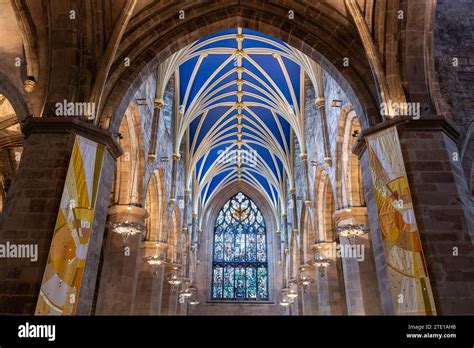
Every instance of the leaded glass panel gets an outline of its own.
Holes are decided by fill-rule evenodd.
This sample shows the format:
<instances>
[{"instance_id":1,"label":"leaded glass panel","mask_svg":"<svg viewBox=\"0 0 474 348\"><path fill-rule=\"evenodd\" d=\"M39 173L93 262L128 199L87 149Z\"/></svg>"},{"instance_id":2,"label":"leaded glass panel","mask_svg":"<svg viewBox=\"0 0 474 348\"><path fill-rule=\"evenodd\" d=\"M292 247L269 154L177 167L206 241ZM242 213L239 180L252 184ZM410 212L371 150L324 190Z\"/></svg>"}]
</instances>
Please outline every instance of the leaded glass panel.
<instances>
[{"instance_id":1,"label":"leaded glass panel","mask_svg":"<svg viewBox=\"0 0 474 348\"><path fill-rule=\"evenodd\" d=\"M262 214L256 205L243 193L239 192L226 203L219 213L215 223L213 250L212 293L212 299L239 300L268 300L268 276L266 231L265 222Z\"/></svg>"}]
</instances>

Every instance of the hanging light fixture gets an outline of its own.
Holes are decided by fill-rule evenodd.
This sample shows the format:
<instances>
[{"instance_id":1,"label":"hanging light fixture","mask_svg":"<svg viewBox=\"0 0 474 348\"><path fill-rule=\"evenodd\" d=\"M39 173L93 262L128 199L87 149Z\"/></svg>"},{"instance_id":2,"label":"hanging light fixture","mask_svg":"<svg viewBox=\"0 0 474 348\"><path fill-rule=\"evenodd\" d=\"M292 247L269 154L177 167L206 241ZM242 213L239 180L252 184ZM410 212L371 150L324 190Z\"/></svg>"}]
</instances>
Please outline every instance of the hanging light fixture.
<instances>
[{"instance_id":1,"label":"hanging light fixture","mask_svg":"<svg viewBox=\"0 0 474 348\"><path fill-rule=\"evenodd\" d=\"M199 304L200 303L194 296L189 302L190 305L195 306Z\"/></svg>"},{"instance_id":2,"label":"hanging light fixture","mask_svg":"<svg viewBox=\"0 0 474 348\"><path fill-rule=\"evenodd\" d=\"M144 261L150 265L151 266L159 266L163 264L164 264L164 262L159 255L154 255L150 256L144 257Z\"/></svg>"},{"instance_id":3,"label":"hanging light fixture","mask_svg":"<svg viewBox=\"0 0 474 348\"><path fill-rule=\"evenodd\" d=\"M286 296L290 299L290 303L291 303L295 300L294 299L298 297L298 293L297 292L294 288L297 284L297 280L295 277L293 277L288 280L289 287L287 291L287 295Z\"/></svg>"},{"instance_id":4,"label":"hanging light fixture","mask_svg":"<svg viewBox=\"0 0 474 348\"><path fill-rule=\"evenodd\" d=\"M331 265L333 261L330 259L324 256L323 253L328 247L327 243L319 241L314 244L313 244L312 248L314 252L314 260L310 260L310 264L314 266L318 269L319 275L324 278L325 273L325 269Z\"/></svg>"},{"instance_id":5,"label":"hanging light fixture","mask_svg":"<svg viewBox=\"0 0 474 348\"><path fill-rule=\"evenodd\" d=\"M188 303L192 306L195 306L199 304L200 302L198 301L196 296L197 292L197 288L193 286L190 286L189 288L192 294L192 296L190 298Z\"/></svg>"},{"instance_id":6,"label":"hanging light fixture","mask_svg":"<svg viewBox=\"0 0 474 348\"><path fill-rule=\"evenodd\" d=\"M155 255L151 255L143 258L144 262L145 262L151 266L152 270L154 270L154 274L157 275L158 275L158 271L159 267L167 262L164 260L162 254L163 256L164 252L158 252L158 249L157 252Z\"/></svg>"},{"instance_id":7,"label":"hanging light fixture","mask_svg":"<svg viewBox=\"0 0 474 348\"><path fill-rule=\"evenodd\" d=\"M174 267L171 274L167 279L168 283L172 286L179 286L183 281L181 277L179 276L178 267Z\"/></svg>"},{"instance_id":8,"label":"hanging light fixture","mask_svg":"<svg viewBox=\"0 0 474 348\"><path fill-rule=\"evenodd\" d=\"M106 225L113 232L121 235L123 240L124 246L127 244L129 237L144 233L146 231L146 227L143 223L140 217L141 213L137 214L136 210L140 210L142 209L140 205L134 205L131 203L129 203L127 207L125 212L118 210L117 218L115 218ZM132 176L132 180L130 188L129 197L129 202L133 202L132 201L133 191L137 169L137 161L135 161L133 168ZM139 155L137 148L136 157L137 159ZM147 213L144 217L148 216Z\"/></svg>"},{"instance_id":9,"label":"hanging light fixture","mask_svg":"<svg viewBox=\"0 0 474 348\"><path fill-rule=\"evenodd\" d=\"M293 300L298 297L297 291L293 289L290 289L288 292L287 297L292 300Z\"/></svg>"},{"instance_id":10,"label":"hanging light fixture","mask_svg":"<svg viewBox=\"0 0 474 348\"><path fill-rule=\"evenodd\" d=\"M281 291L282 295L282 299L280 300L279 305L283 307L288 307L294 300L288 297L288 293L290 289L288 288L283 288Z\"/></svg>"},{"instance_id":11,"label":"hanging light fixture","mask_svg":"<svg viewBox=\"0 0 474 348\"><path fill-rule=\"evenodd\" d=\"M181 291L180 290L179 297L182 297L186 299L191 297L193 294L192 289L191 291L191 287L189 287L185 289Z\"/></svg>"},{"instance_id":12,"label":"hanging light fixture","mask_svg":"<svg viewBox=\"0 0 474 348\"><path fill-rule=\"evenodd\" d=\"M288 298L284 297L279 303L280 306L284 307L288 307L290 304L290 300L289 302Z\"/></svg>"},{"instance_id":13,"label":"hanging light fixture","mask_svg":"<svg viewBox=\"0 0 474 348\"><path fill-rule=\"evenodd\" d=\"M314 282L308 274L305 266L301 266L300 269L299 276L297 280L297 284L302 287L305 292L309 286Z\"/></svg>"},{"instance_id":14,"label":"hanging light fixture","mask_svg":"<svg viewBox=\"0 0 474 348\"><path fill-rule=\"evenodd\" d=\"M123 240L124 244L126 244L129 238L136 235L144 233L147 230L144 224L137 222L133 222L134 218L132 214L132 207L130 204L126 209L127 211L121 219L116 221L112 221L107 224L107 227L113 232L121 235Z\"/></svg>"},{"instance_id":15,"label":"hanging light fixture","mask_svg":"<svg viewBox=\"0 0 474 348\"><path fill-rule=\"evenodd\" d=\"M341 237L346 237L351 245L356 243L358 237L368 233L369 229L368 229L367 225L361 224L347 224L349 225L344 225L336 227L336 233Z\"/></svg>"}]
</instances>

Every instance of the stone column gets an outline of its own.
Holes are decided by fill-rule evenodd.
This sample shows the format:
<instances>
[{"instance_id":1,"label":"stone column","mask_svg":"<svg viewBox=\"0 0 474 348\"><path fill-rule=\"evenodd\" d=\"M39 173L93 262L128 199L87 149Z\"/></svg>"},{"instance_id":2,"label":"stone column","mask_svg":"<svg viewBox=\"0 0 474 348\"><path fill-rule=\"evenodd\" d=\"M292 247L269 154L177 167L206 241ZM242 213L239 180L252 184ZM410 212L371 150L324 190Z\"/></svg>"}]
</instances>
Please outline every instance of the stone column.
<instances>
[{"instance_id":1,"label":"stone column","mask_svg":"<svg viewBox=\"0 0 474 348\"><path fill-rule=\"evenodd\" d=\"M299 227L298 210L296 193L296 189L294 187L290 189L290 193L292 201L293 209L293 230L297 230L296 231L298 234Z\"/></svg>"},{"instance_id":2,"label":"stone column","mask_svg":"<svg viewBox=\"0 0 474 348\"><path fill-rule=\"evenodd\" d=\"M422 244L425 255L437 312L438 315L460 314L474 314L474 210L466 178L461 167L460 152L456 144L459 138L459 133L447 119L437 118L413 120L398 127L401 146L412 197L415 214Z\"/></svg>"},{"instance_id":3,"label":"stone column","mask_svg":"<svg viewBox=\"0 0 474 348\"><path fill-rule=\"evenodd\" d=\"M333 314L331 310L330 296L329 289L329 279L328 274L333 270L321 269L322 270L316 269L315 274L314 272L316 285L318 290L317 294L318 310L319 308L318 315L329 315ZM331 267L336 267L332 265Z\"/></svg>"},{"instance_id":4,"label":"stone column","mask_svg":"<svg viewBox=\"0 0 474 348\"><path fill-rule=\"evenodd\" d=\"M169 275L170 270L169 266L165 264L163 268L164 275L161 300L160 314L164 316L169 315L170 315L170 305L171 287L169 283L168 282L167 278Z\"/></svg>"},{"instance_id":5,"label":"stone column","mask_svg":"<svg viewBox=\"0 0 474 348\"><path fill-rule=\"evenodd\" d=\"M109 230L107 237L103 258L103 264L101 274L97 304L96 314L101 315L126 315L133 314L134 310L137 286L138 275L141 263L144 262L140 259L141 253L140 248L143 236L141 234L131 235L124 244L122 235ZM120 222L127 221L145 225L145 220L148 215L147 211L140 207L129 205L114 205L109 210L109 222Z\"/></svg>"},{"instance_id":6,"label":"stone column","mask_svg":"<svg viewBox=\"0 0 474 348\"><path fill-rule=\"evenodd\" d=\"M36 305L53 235L75 138L79 135L106 146L107 150L105 154L97 199L92 235L90 241L80 294L77 306L77 313L87 314L91 308L108 203L108 197L110 193L115 165L115 158L121 154L120 148L111 135L106 131L72 117L64 118L57 117L53 118L31 118L22 126L25 139L22 156L18 171L10 187L0 221L0 243L33 244L38 246L37 260L33 262L28 259L16 258L12 259L0 258L0 278L3 286L0 292L0 314L34 314Z\"/></svg>"},{"instance_id":7,"label":"stone column","mask_svg":"<svg viewBox=\"0 0 474 348\"><path fill-rule=\"evenodd\" d=\"M316 107L320 110L320 116L324 148L324 160L327 166L332 166L332 161L330 149L329 136L326 113L325 104L325 97L321 97L317 99L316 98L315 103Z\"/></svg>"},{"instance_id":8,"label":"stone column","mask_svg":"<svg viewBox=\"0 0 474 348\"><path fill-rule=\"evenodd\" d=\"M178 167L181 156L179 153L174 153L173 156L172 170L171 179L172 180L170 194L170 207L174 206L174 205L176 201L176 186Z\"/></svg>"},{"instance_id":9,"label":"stone column","mask_svg":"<svg viewBox=\"0 0 474 348\"><path fill-rule=\"evenodd\" d=\"M154 163L156 159L156 152L157 140L158 128L160 117L161 110L165 105L163 99L159 98L154 98L154 109L153 113L152 126L149 151L147 160L148 164Z\"/></svg>"},{"instance_id":10,"label":"stone column","mask_svg":"<svg viewBox=\"0 0 474 348\"><path fill-rule=\"evenodd\" d=\"M139 265L138 281L136 294L134 315L160 315L163 283L164 279L164 264L152 266L145 262L144 258L151 256L159 256L165 261L166 257L164 254L168 244L157 242L146 241L142 244L141 253L141 260L138 261Z\"/></svg>"},{"instance_id":11,"label":"stone column","mask_svg":"<svg viewBox=\"0 0 474 348\"><path fill-rule=\"evenodd\" d=\"M311 294L312 294L311 287L314 285L310 285L312 286L308 286L305 290L303 287L300 287L301 308L300 314L303 315L313 315L313 308ZM308 275L310 274L308 271Z\"/></svg>"},{"instance_id":12,"label":"stone column","mask_svg":"<svg viewBox=\"0 0 474 348\"><path fill-rule=\"evenodd\" d=\"M173 270L176 266L172 264L167 264L164 268L165 274L165 278L163 284L162 302L161 315L178 315L178 297L179 287L175 285L174 287L170 285L167 279L172 274Z\"/></svg>"},{"instance_id":13,"label":"stone column","mask_svg":"<svg viewBox=\"0 0 474 348\"><path fill-rule=\"evenodd\" d=\"M361 137L380 131L392 126L397 126L404 161L411 192L414 210L435 302L437 314L469 314L474 312L474 249L473 245L474 235L473 210L467 187L467 180L463 174L459 157L459 150L456 144L459 134L455 127L444 117L426 117L416 120L402 120L388 121L363 131ZM365 145L365 141L359 141L353 150L360 157L371 230L371 235L379 282L380 296L385 314L393 314L394 310L391 302L387 268L375 202L374 192Z\"/></svg>"},{"instance_id":14,"label":"stone column","mask_svg":"<svg viewBox=\"0 0 474 348\"><path fill-rule=\"evenodd\" d=\"M313 297L317 303L317 314L322 315L343 315L347 313L344 304L344 291L342 278L341 261L334 253L336 242L319 242L323 245L319 245L318 251L317 253L314 244L313 249L315 253L315 258L329 259L330 263L327 267L315 268L313 274L315 278L315 283L314 285L317 289L317 295Z\"/></svg>"},{"instance_id":15,"label":"stone column","mask_svg":"<svg viewBox=\"0 0 474 348\"><path fill-rule=\"evenodd\" d=\"M300 158L302 162L303 174L305 180L304 180L306 188L305 193L306 197L305 200L305 204L309 204L310 205L311 203L310 198L311 200L310 186L308 170L308 166L307 155L306 153L300 155Z\"/></svg>"},{"instance_id":16,"label":"stone column","mask_svg":"<svg viewBox=\"0 0 474 348\"><path fill-rule=\"evenodd\" d=\"M347 307L347 314L354 315L381 314L381 310L377 284L377 280L371 247L369 241L368 236L364 235L357 238L354 244L351 244L346 237L340 237L340 247ZM337 227L360 224L364 225L368 224L367 207L353 207L338 210L334 213L333 218Z\"/></svg>"}]
</instances>

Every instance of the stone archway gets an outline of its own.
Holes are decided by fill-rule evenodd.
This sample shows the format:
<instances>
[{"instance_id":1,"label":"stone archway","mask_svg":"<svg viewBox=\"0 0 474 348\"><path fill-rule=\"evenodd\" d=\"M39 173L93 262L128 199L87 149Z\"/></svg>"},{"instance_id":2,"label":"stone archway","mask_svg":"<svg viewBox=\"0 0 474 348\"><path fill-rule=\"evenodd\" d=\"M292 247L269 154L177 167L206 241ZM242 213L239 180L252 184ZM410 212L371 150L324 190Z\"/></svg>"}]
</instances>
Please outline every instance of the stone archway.
<instances>
[{"instance_id":1,"label":"stone archway","mask_svg":"<svg viewBox=\"0 0 474 348\"><path fill-rule=\"evenodd\" d=\"M125 35L110 73L108 83L105 90L106 100L99 122L104 127L113 130L117 128L124 111L131 99L134 92L143 81L143 77L153 72L158 64L168 58L171 54L201 38L215 32L239 26L252 29L274 37L283 41L302 51L322 66L346 91L354 107L361 116L365 127L380 122L375 83L367 60L363 45L358 38L357 29L348 19L344 3L342 1L333 6L323 3L316 7L309 6L304 10L306 25L297 19L301 14L296 10L302 7L295 2L290 2L284 6L271 4L260 5L235 3L223 8L219 3L179 4L170 5L167 11L158 11L158 5L150 5L131 20L129 30ZM180 10L189 11L192 15L181 21L175 17ZM287 16L290 9L295 11L296 19L290 20ZM342 65L346 57L351 63L346 67ZM131 61L130 66L123 66L124 59ZM350 47L344 46L343 42L351 42ZM146 27L141 26L145 22L153 24Z\"/></svg>"},{"instance_id":2,"label":"stone archway","mask_svg":"<svg viewBox=\"0 0 474 348\"><path fill-rule=\"evenodd\" d=\"M332 216L335 210L335 202L332 184L327 171L322 167L317 167L316 171L314 189L315 204L314 215L315 242L323 243L325 249L322 255L332 260L332 264L320 272L316 272L316 286L318 286L318 300L319 314L325 315L330 314L346 314L346 307L344 303L345 296L341 260L337 256L332 253L336 244L336 238L334 232L334 222Z\"/></svg>"}]
</instances>

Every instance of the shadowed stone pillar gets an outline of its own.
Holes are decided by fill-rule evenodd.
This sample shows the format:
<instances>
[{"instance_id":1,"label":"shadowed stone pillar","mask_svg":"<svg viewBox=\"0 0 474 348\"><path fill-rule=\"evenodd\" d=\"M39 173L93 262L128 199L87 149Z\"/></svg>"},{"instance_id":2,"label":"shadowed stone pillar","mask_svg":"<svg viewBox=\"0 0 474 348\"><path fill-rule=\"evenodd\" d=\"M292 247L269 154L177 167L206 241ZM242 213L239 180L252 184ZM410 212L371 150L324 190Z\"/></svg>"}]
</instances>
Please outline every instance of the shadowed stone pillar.
<instances>
[{"instance_id":1,"label":"shadowed stone pillar","mask_svg":"<svg viewBox=\"0 0 474 348\"><path fill-rule=\"evenodd\" d=\"M310 315L318 315L319 313L319 303L318 298L319 294L318 283L317 278L318 280L318 274L317 276L318 271L316 269L316 272L312 271L308 272L314 281L308 290L310 298L310 305L308 309Z\"/></svg>"},{"instance_id":2,"label":"shadowed stone pillar","mask_svg":"<svg viewBox=\"0 0 474 348\"><path fill-rule=\"evenodd\" d=\"M16 258L12 259L0 258L0 277L2 284L0 291L0 314L34 314L53 235L75 138L79 135L106 146L98 193L93 224L93 231L89 244L77 309L77 314L88 314L91 308L106 216L108 201L112 183L116 157L120 156L120 148L108 132L72 117L64 118L57 117L53 118L29 118L22 128L25 138L22 156L18 171L9 190L1 217L0 226L0 243L33 244L38 246L38 258L34 263L28 259Z\"/></svg>"},{"instance_id":3,"label":"shadowed stone pillar","mask_svg":"<svg viewBox=\"0 0 474 348\"><path fill-rule=\"evenodd\" d=\"M331 313L330 297L329 292L329 285L328 270L324 269L317 269L315 273L316 282L318 289L317 298L319 311L318 315L330 315ZM331 267L336 267L334 266L328 266Z\"/></svg>"},{"instance_id":4,"label":"shadowed stone pillar","mask_svg":"<svg viewBox=\"0 0 474 348\"><path fill-rule=\"evenodd\" d=\"M173 155L172 172L171 177L172 183L171 181L170 198L170 207L175 205L176 198L176 185L178 169L179 162L182 156L178 153L174 153Z\"/></svg>"},{"instance_id":5,"label":"shadowed stone pillar","mask_svg":"<svg viewBox=\"0 0 474 348\"><path fill-rule=\"evenodd\" d=\"M442 118L413 120L398 127L401 146L423 249L427 260L427 266L436 306L437 313L442 315L453 314L474 314L474 206L471 199L466 178L461 167L460 152L456 143L459 137L457 130L447 121Z\"/></svg>"},{"instance_id":6,"label":"shadowed stone pillar","mask_svg":"<svg viewBox=\"0 0 474 348\"><path fill-rule=\"evenodd\" d=\"M178 315L178 294L180 286L174 285L173 286L169 284L168 279L172 274L176 266L172 264L166 264L164 269L165 273L165 278L163 284L162 304L161 313L163 315Z\"/></svg>"},{"instance_id":7,"label":"shadowed stone pillar","mask_svg":"<svg viewBox=\"0 0 474 348\"><path fill-rule=\"evenodd\" d=\"M349 315L381 314L381 310L378 292L377 280L373 258L373 255L367 234L357 238L354 244L351 245L346 237L340 237L340 247L343 270L347 309ZM367 207L354 207L350 208L337 210L333 216L336 226L341 227L347 225L356 225L358 224L367 225L368 221L367 211Z\"/></svg>"},{"instance_id":8,"label":"shadowed stone pillar","mask_svg":"<svg viewBox=\"0 0 474 348\"><path fill-rule=\"evenodd\" d=\"M139 267L137 291L136 292L135 309L134 314L141 315L160 315L163 283L164 279L164 264L153 266L149 265L144 259L145 257L159 255L163 260L166 258L164 255L167 244L147 241L142 244L141 253L141 260L139 260Z\"/></svg>"},{"instance_id":9,"label":"shadowed stone pillar","mask_svg":"<svg viewBox=\"0 0 474 348\"><path fill-rule=\"evenodd\" d=\"M343 278L341 266L341 261L334 252L336 246L336 242L322 242L323 246L318 252L313 248L315 255L315 260L325 259L329 259L330 264L326 267L315 267L315 271L313 272L315 279L315 285L317 288L317 295L314 300L318 304L315 306L318 310L317 314L322 315L342 315L346 314L345 298L344 293L344 287L342 279Z\"/></svg>"},{"instance_id":10,"label":"shadowed stone pillar","mask_svg":"<svg viewBox=\"0 0 474 348\"><path fill-rule=\"evenodd\" d=\"M305 289L302 287L300 287L301 307L300 315L313 315L313 308L311 294L312 294L311 290L312 284Z\"/></svg>"},{"instance_id":11,"label":"shadowed stone pillar","mask_svg":"<svg viewBox=\"0 0 474 348\"><path fill-rule=\"evenodd\" d=\"M141 253L140 247L142 239L142 235L138 234L130 236L125 245L121 234L109 230L105 247L97 303L96 315L126 315L133 314L134 310L138 276L140 265L143 261L140 257ZM140 207L128 205L114 205L109 210L109 222L122 222L127 221L145 225L145 220L148 215L147 211Z\"/></svg>"}]
</instances>

